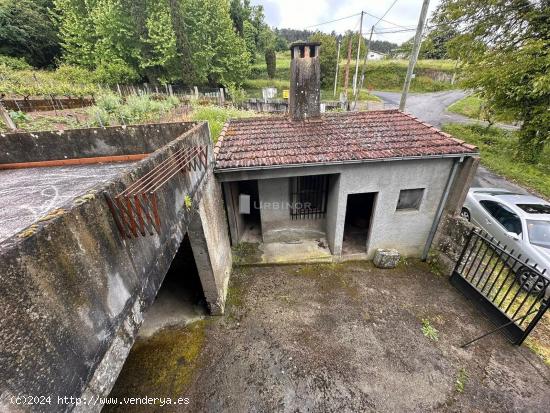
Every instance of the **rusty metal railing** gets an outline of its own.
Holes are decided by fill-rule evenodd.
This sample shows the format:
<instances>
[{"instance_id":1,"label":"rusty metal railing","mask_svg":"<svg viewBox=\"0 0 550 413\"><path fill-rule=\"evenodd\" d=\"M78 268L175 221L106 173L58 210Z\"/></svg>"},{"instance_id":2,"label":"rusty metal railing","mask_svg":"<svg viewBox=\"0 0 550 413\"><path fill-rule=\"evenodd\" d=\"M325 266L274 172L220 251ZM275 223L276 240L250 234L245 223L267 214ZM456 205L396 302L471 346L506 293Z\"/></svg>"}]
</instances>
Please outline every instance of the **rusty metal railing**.
<instances>
[{"instance_id":1,"label":"rusty metal railing","mask_svg":"<svg viewBox=\"0 0 550 413\"><path fill-rule=\"evenodd\" d=\"M180 148L113 198L107 193L103 193L121 236L128 239L147 235L160 234L161 222L158 205L158 191L179 173L188 174L192 171L202 171L207 169L208 157L208 146L202 146Z\"/></svg>"}]
</instances>

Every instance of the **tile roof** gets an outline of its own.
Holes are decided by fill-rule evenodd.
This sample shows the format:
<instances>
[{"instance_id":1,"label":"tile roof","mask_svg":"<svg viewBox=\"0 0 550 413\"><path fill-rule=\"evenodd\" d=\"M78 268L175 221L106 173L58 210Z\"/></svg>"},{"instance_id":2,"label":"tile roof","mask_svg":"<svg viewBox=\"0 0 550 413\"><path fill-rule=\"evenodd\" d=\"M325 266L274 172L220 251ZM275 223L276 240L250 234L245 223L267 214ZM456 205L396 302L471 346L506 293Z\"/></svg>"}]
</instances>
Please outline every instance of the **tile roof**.
<instances>
[{"instance_id":1,"label":"tile roof","mask_svg":"<svg viewBox=\"0 0 550 413\"><path fill-rule=\"evenodd\" d=\"M221 171L227 169L265 167L287 165L342 162L341 163L392 158L408 158L460 154L478 154L477 148L453 137L419 120L411 115L395 110L336 113L325 114L320 118L302 122L291 121L288 117L277 116L230 120L224 127L215 149L216 163L216 170Z\"/></svg>"}]
</instances>

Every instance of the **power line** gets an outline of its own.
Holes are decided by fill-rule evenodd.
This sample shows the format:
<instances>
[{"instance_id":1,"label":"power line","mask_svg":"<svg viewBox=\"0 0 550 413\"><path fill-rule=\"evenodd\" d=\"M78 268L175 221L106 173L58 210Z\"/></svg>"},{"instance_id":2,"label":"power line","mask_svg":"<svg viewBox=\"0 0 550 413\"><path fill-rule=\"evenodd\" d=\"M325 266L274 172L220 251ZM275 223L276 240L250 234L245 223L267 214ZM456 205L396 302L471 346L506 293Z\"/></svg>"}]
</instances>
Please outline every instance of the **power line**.
<instances>
[{"instance_id":1,"label":"power line","mask_svg":"<svg viewBox=\"0 0 550 413\"><path fill-rule=\"evenodd\" d=\"M340 21L344 20L361 15L361 13L358 13L344 17L320 23L314 25L306 26L305 29L316 27L324 25L331 23Z\"/></svg>"},{"instance_id":2,"label":"power line","mask_svg":"<svg viewBox=\"0 0 550 413\"><path fill-rule=\"evenodd\" d=\"M386 16L397 2L399 0L394 0L393 2L383 15L378 20L373 26L373 27L377 25L380 21L382 21L385 16L386 18Z\"/></svg>"}]
</instances>

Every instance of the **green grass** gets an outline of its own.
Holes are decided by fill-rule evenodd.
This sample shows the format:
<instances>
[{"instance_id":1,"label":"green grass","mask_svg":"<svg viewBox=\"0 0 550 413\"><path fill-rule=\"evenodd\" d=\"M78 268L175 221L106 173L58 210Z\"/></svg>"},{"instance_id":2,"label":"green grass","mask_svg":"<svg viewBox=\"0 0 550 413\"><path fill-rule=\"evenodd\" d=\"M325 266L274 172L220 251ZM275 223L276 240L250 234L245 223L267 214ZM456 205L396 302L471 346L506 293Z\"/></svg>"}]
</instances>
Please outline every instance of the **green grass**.
<instances>
[{"instance_id":1,"label":"green grass","mask_svg":"<svg viewBox=\"0 0 550 413\"><path fill-rule=\"evenodd\" d=\"M193 120L197 120L208 121L213 142L216 143L218 139L224 124L230 119L237 118L243 118L257 116L255 112L246 110L242 110L232 107L221 107L213 105L209 105L207 106L198 106L194 108L191 118Z\"/></svg>"},{"instance_id":2,"label":"green grass","mask_svg":"<svg viewBox=\"0 0 550 413\"><path fill-rule=\"evenodd\" d=\"M368 61L365 71L364 93L369 100L377 100L367 93L368 90L379 90L400 91L403 85L404 80L408 65L408 60L382 60L378 61ZM244 87L250 97L261 97L261 88L274 86L280 90L289 88L290 64L290 52L277 53L277 66L275 79L268 79L265 61L262 56L258 56L256 63L252 65L250 78L245 82ZM451 60L419 60L415 70L416 76L411 83L411 92L431 92L452 89L456 87L447 82L432 80L435 75L442 72L447 75L452 75L455 69L456 62ZM342 59L339 66L339 89L343 87L346 61ZM327 87L322 92L323 98L333 99L332 87ZM350 62L350 90L355 67L355 59ZM361 62L359 69L361 72L362 66Z\"/></svg>"},{"instance_id":3,"label":"green grass","mask_svg":"<svg viewBox=\"0 0 550 413\"><path fill-rule=\"evenodd\" d=\"M457 377L455 383L455 390L459 393L463 393L468 379L467 371L463 368L461 368L458 372Z\"/></svg>"},{"instance_id":4,"label":"green grass","mask_svg":"<svg viewBox=\"0 0 550 413\"><path fill-rule=\"evenodd\" d=\"M487 112L485 111L483 99L475 95L470 95L454 103L447 108L448 111L462 115L473 119L484 120L488 120ZM497 113L493 115L493 120L497 122L507 123L511 123L515 120L509 114L503 113Z\"/></svg>"},{"instance_id":5,"label":"green grass","mask_svg":"<svg viewBox=\"0 0 550 413\"><path fill-rule=\"evenodd\" d=\"M481 125L447 124L443 129L454 136L478 147L481 154L481 163L490 170L522 185L532 189L546 198L550 200L550 145L546 146L538 164L530 164L520 161L517 155L519 150L518 143L518 132L506 131L495 127L487 128Z\"/></svg>"}]
</instances>

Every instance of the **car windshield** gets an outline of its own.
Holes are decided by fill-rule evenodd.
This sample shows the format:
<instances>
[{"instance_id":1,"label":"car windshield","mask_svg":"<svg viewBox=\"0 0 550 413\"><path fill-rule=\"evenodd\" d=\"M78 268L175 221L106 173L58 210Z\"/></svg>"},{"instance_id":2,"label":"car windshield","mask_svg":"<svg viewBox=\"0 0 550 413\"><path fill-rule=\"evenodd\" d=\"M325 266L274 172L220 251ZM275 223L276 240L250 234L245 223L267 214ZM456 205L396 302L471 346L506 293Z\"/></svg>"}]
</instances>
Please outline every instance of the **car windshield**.
<instances>
[{"instance_id":1,"label":"car windshield","mask_svg":"<svg viewBox=\"0 0 550 413\"><path fill-rule=\"evenodd\" d=\"M527 220L527 225L529 237L531 244L545 248L550 249L550 221Z\"/></svg>"}]
</instances>

